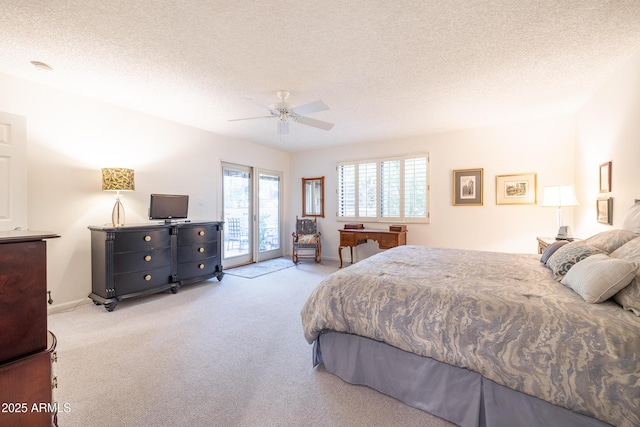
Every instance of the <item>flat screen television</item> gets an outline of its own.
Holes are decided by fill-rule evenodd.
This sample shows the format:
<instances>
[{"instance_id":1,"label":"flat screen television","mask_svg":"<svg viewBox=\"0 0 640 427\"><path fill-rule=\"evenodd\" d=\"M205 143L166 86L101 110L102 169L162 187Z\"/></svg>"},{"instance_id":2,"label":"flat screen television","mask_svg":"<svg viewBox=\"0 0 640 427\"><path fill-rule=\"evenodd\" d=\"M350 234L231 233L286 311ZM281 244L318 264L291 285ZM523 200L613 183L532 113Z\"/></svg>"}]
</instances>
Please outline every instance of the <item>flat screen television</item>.
<instances>
[{"instance_id":1,"label":"flat screen television","mask_svg":"<svg viewBox=\"0 0 640 427\"><path fill-rule=\"evenodd\" d=\"M151 194L150 198L149 217L150 220L163 220L169 224L172 220L188 218L188 207L189 195L183 195L157 194Z\"/></svg>"}]
</instances>

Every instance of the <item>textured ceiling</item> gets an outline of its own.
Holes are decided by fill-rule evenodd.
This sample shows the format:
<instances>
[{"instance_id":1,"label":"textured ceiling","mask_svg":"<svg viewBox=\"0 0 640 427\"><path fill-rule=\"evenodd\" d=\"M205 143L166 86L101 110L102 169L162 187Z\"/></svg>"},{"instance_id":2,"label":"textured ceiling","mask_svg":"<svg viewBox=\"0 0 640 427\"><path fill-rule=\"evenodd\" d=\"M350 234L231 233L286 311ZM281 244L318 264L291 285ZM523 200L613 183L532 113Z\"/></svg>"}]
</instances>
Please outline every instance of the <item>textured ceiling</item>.
<instances>
[{"instance_id":1,"label":"textured ceiling","mask_svg":"<svg viewBox=\"0 0 640 427\"><path fill-rule=\"evenodd\" d=\"M269 0L195 0L173 1L151 0L2 0L0 7L0 73L9 74L226 135L290 151L296 151L404 137L572 113L584 103L591 93L640 47L640 0L347 0ZM297 106L322 99L331 109L308 116L336 124L327 132L292 122L289 135L277 136L276 119L227 122L231 119L265 115L259 105L277 102L276 90L290 90L289 102ZM29 62L35 60L49 64L54 72L37 72Z\"/></svg>"}]
</instances>

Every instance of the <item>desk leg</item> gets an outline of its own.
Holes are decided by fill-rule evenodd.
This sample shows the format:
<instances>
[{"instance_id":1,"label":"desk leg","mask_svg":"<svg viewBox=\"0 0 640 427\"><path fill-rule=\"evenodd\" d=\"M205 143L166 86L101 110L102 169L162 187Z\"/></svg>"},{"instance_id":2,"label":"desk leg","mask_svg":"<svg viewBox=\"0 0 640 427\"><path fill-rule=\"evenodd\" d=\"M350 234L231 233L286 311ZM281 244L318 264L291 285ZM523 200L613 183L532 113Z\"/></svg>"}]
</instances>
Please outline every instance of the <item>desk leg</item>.
<instances>
[{"instance_id":1,"label":"desk leg","mask_svg":"<svg viewBox=\"0 0 640 427\"><path fill-rule=\"evenodd\" d=\"M339 246L338 250L340 262L340 267L338 268L342 268L343 264L342 259L342 252L341 252L343 248L343 246Z\"/></svg>"}]
</instances>

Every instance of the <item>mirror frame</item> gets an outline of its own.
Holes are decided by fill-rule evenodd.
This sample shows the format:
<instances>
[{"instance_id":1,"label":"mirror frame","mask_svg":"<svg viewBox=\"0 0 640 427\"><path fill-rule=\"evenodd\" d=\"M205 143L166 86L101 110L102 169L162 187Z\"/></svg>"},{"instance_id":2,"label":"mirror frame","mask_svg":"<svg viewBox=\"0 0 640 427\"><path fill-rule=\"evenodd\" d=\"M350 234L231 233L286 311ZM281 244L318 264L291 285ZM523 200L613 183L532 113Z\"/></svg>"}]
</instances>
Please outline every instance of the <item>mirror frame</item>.
<instances>
[{"instance_id":1,"label":"mirror frame","mask_svg":"<svg viewBox=\"0 0 640 427\"><path fill-rule=\"evenodd\" d=\"M320 217L324 218L324 176L320 177L314 178L302 178L302 217ZM319 182L319 191L315 192L307 192L307 184L312 185L314 181ZM307 206L319 206L319 212L307 210Z\"/></svg>"}]
</instances>

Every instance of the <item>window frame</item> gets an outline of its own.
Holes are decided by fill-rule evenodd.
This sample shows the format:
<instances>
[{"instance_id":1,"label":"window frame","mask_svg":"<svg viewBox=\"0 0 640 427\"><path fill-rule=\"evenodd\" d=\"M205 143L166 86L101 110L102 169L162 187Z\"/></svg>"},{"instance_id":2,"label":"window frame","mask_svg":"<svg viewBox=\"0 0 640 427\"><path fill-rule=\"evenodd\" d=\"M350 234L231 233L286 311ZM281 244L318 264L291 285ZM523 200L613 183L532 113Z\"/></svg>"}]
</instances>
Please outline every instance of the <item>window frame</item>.
<instances>
[{"instance_id":1,"label":"window frame","mask_svg":"<svg viewBox=\"0 0 640 427\"><path fill-rule=\"evenodd\" d=\"M406 223L430 223L430 156L428 152L408 155L394 156L372 159L367 159L338 162L336 166L337 183L336 194L337 201L336 220L346 222L350 221L365 222L395 223L399 222ZM426 158L425 189L425 199L426 217L407 216L405 200L406 192L406 161L409 160ZM396 203L399 205L400 217L382 217L382 190L383 186L382 165L387 162L389 163L399 161L400 165L399 181L400 185ZM373 163L376 165L375 170L376 201L375 216L362 216L359 196L363 190L360 185L360 165L369 165ZM342 174L347 170L344 168L350 168L353 173L348 177L353 179L353 187L349 195L343 196L347 187L343 184L352 184L343 181ZM353 216L341 215L341 211L356 212ZM347 200L348 196L353 196L353 200ZM385 199L388 199L389 194L385 194ZM365 190L365 194L370 194Z\"/></svg>"}]
</instances>

